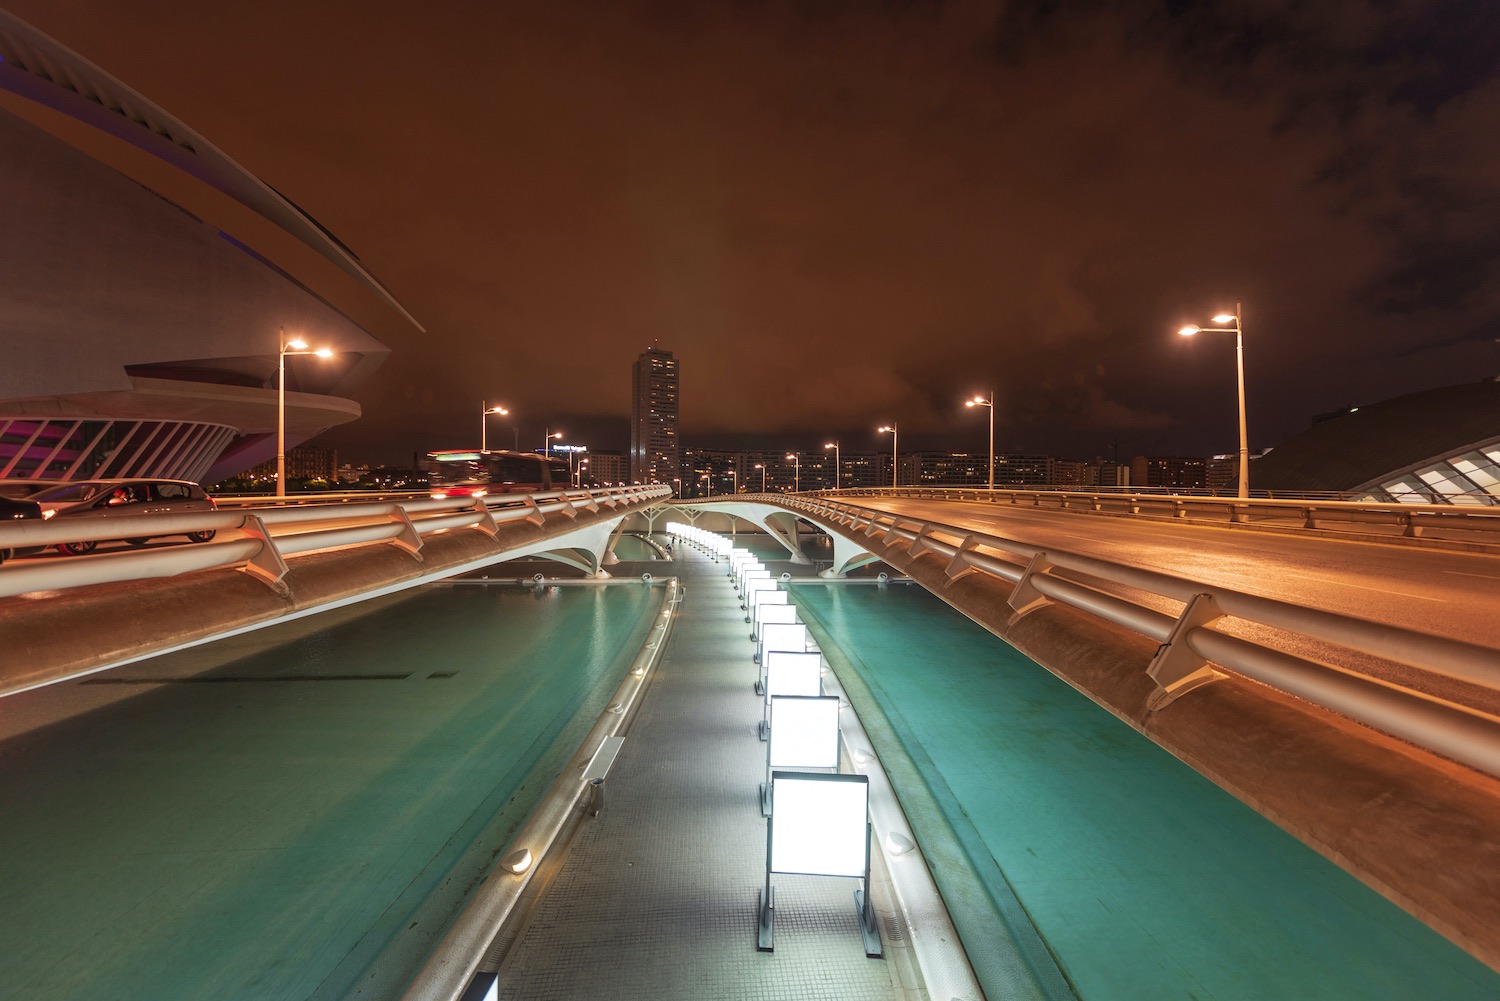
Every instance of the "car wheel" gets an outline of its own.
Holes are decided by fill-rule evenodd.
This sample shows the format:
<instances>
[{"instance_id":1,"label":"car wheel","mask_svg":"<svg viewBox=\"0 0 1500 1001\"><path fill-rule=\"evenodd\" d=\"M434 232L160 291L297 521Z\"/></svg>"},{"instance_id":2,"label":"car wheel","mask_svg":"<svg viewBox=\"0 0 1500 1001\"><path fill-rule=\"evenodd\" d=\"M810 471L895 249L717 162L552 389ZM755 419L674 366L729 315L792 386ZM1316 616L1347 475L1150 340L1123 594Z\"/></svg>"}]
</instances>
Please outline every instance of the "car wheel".
<instances>
[{"instance_id":1,"label":"car wheel","mask_svg":"<svg viewBox=\"0 0 1500 1001\"><path fill-rule=\"evenodd\" d=\"M97 545L97 541L91 541L73 542L59 544L57 548L63 553L71 555L84 555L93 551Z\"/></svg>"},{"instance_id":2,"label":"car wheel","mask_svg":"<svg viewBox=\"0 0 1500 1001\"><path fill-rule=\"evenodd\" d=\"M149 540L146 538L133 538L129 539L126 539L127 544L133 547L137 547L144 546Z\"/></svg>"},{"instance_id":3,"label":"car wheel","mask_svg":"<svg viewBox=\"0 0 1500 1001\"><path fill-rule=\"evenodd\" d=\"M191 542L198 543L208 542L215 537L216 533L214 530L187 533L187 537Z\"/></svg>"}]
</instances>

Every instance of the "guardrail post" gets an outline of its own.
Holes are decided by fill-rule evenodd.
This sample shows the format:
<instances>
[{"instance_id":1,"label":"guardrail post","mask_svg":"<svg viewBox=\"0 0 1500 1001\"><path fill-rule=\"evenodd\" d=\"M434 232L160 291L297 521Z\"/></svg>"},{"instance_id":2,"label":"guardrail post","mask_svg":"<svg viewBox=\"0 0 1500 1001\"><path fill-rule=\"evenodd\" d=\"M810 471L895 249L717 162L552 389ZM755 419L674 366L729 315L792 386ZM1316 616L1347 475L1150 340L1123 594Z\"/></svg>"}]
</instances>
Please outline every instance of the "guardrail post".
<instances>
[{"instance_id":1,"label":"guardrail post","mask_svg":"<svg viewBox=\"0 0 1500 1001\"><path fill-rule=\"evenodd\" d=\"M473 506L480 519L475 527L492 539L498 535L498 526L483 498L476 498Z\"/></svg>"},{"instance_id":2,"label":"guardrail post","mask_svg":"<svg viewBox=\"0 0 1500 1001\"><path fill-rule=\"evenodd\" d=\"M1162 709L1192 689L1226 676L1221 672L1207 666L1208 662L1190 649L1187 639L1190 631L1216 621L1224 615L1209 594L1199 593L1188 602L1165 642L1161 645L1146 672L1158 685L1148 701L1148 707L1152 712Z\"/></svg>"},{"instance_id":3,"label":"guardrail post","mask_svg":"<svg viewBox=\"0 0 1500 1001\"><path fill-rule=\"evenodd\" d=\"M246 515L240 529L245 535L258 540L261 544L255 555L243 565L243 569L252 576L266 584L279 593L284 593L288 590L281 581L288 571L288 567L276 546L262 519L255 515Z\"/></svg>"},{"instance_id":4,"label":"guardrail post","mask_svg":"<svg viewBox=\"0 0 1500 1001\"><path fill-rule=\"evenodd\" d=\"M1032 557L1007 602L1014 612L1008 622L1012 623L1027 614L1051 601L1035 587L1034 577L1049 571L1053 565L1043 552L1037 552Z\"/></svg>"},{"instance_id":5,"label":"guardrail post","mask_svg":"<svg viewBox=\"0 0 1500 1001\"><path fill-rule=\"evenodd\" d=\"M979 545L979 539L974 533L965 537L950 561L944 573L949 580L953 580L967 573L976 572L974 568L968 564L965 555Z\"/></svg>"},{"instance_id":6,"label":"guardrail post","mask_svg":"<svg viewBox=\"0 0 1500 1001\"><path fill-rule=\"evenodd\" d=\"M395 545L404 550L414 557L420 560L420 551L424 542L404 508L400 504L396 504L392 513L392 520L399 523L403 526L401 532L391 540Z\"/></svg>"}]
</instances>

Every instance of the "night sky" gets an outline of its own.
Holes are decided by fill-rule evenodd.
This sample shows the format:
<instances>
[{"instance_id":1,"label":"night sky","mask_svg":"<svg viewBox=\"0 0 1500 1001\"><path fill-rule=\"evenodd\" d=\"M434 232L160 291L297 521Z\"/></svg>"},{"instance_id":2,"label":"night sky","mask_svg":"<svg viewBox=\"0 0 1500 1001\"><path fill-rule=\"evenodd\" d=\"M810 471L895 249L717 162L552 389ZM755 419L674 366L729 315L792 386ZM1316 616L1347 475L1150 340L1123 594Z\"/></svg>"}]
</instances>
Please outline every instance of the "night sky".
<instances>
[{"instance_id":1,"label":"night sky","mask_svg":"<svg viewBox=\"0 0 1500 1001\"><path fill-rule=\"evenodd\" d=\"M681 359L685 445L816 449L836 435L846 451L888 449L876 425L899 421L902 448L985 448L986 416L961 401L995 389L998 449L1079 457L1228 452L1236 447L1233 336L1174 333L1244 299L1251 448L1278 445L1323 411L1500 373L1500 2L1340 2L784 2L208 3L174 0L3 0L7 8L171 111L331 229L428 329L405 340L358 394L365 418L322 437L347 461L405 461L413 450L477 445L481 398L513 408L525 447L539 447L544 424L596 449L625 447L632 360L655 339ZM510 424L494 420L490 443L508 445Z\"/></svg>"}]
</instances>

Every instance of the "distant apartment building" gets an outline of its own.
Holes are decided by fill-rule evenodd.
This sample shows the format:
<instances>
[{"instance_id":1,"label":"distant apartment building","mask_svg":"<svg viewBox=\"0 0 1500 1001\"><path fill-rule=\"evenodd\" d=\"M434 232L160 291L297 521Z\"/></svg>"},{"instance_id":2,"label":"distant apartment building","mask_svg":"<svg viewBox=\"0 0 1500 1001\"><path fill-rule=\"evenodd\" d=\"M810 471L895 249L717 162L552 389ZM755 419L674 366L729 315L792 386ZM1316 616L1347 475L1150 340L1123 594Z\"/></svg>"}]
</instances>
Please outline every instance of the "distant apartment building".
<instances>
[{"instance_id":1,"label":"distant apartment building","mask_svg":"<svg viewBox=\"0 0 1500 1001\"><path fill-rule=\"evenodd\" d=\"M633 366L633 381L629 477L632 482L649 483L669 483L679 475L680 457L679 414L679 366L671 352L653 346L640 355Z\"/></svg>"},{"instance_id":2,"label":"distant apartment building","mask_svg":"<svg viewBox=\"0 0 1500 1001\"><path fill-rule=\"evenodd\" d=\"M616 484L629 482L629 457L617 451L589 451L587 455L588 464L584 479L584 483L603 484Z\"/></svg>"},{"instance_id":3,"label":"distant apartment building","mask_svg":"<svg viewBox=\"0 0 1500 1001\"><path fill-rule=\"evenodd\" d=\"M330 484L339 483L339 463L336 449L318 446L302 445L289 449L285 454L286 473L288 481L323 480ZM242 478L253 481L265 481L274 483L278 464L274 459L258 465L242 474Z\"/></svg>"},{"instance_id":4,"label":"distant apartment building","mask_svg":"<svg viewBox=\"0 0 1500 1001\"><path fill-rule=\"evenodd\" d=\"M1131 484L1131 473L1130 466L1111 460L1099 459L1083 464L1083 487L1125 488Z\"/></svg>"},{"instance_id":5,"label":"distant apartment building","mask_svg":"<svg viewBox=\"0 0 1500 1001\"><path fill-rule=\"evenodd\" d=\"M1208 459L1192 457L1138 456L1133 459L1131 467L1131 484L1136 487L1166 489L1205 489L1207 485Z\"/></svg>"}]
</instances>

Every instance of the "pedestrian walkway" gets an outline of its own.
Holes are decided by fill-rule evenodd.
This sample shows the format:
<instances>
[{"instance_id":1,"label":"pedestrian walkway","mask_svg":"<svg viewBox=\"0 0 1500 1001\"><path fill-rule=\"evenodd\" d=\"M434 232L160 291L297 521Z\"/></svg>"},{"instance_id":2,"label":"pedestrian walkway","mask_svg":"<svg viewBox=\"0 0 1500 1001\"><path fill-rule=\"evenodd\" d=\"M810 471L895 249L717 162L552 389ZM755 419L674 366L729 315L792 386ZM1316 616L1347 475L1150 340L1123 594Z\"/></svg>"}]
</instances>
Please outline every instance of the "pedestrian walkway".
<instances>
[{"instance_id":1,"label":"pedestrian walkway","mask_svg":"<svg viewBox=\"0 0 1500 1001\"><path fill-rule=\"evenodd\" d=\"M789 997L860 1001L926 996L918 989L901 928L894 925L888 908L881 908L886 959L866 958L852 896L859 883L852 879L776 876L776 951L757 951L757 894L766 879L766 821L761 815L758 790L765 773L765 747L758 735L762 699L754 693L753 647L736 592L723 566L684 544L675 548L675 571L687 590L670 645L609 777L604 811L581 826L559 871L500 968L499 998L531 1001L592 999L668 1001Z\"/></svg>"}]
</instances>

